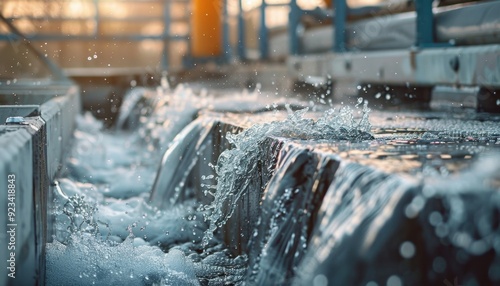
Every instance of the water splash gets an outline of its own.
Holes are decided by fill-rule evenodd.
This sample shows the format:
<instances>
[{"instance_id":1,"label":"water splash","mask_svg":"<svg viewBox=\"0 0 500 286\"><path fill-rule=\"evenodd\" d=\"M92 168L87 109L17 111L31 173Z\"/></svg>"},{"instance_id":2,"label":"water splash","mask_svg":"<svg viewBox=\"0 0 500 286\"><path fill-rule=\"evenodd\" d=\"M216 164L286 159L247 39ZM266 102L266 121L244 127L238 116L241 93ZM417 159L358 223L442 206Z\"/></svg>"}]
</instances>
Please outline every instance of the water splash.
<instances>
[{"instance_id":1,"label":"water splash","mask_svg":"<svg viewBox=\"0 0 500 286\"><path fill-rule=\"evenodd\" d=\"M196 211L197 203L191 199L162 210L149 204L149 193L156 166L146 159L156 151L144 152L140 142L135 140L136 132L128 133L112 133L102 129L102 125L88 114L78 118L78 125L74 135L78 138L69 154L62 178L54 185L55 197L54 223L55 233L53 242L47 244L47 283L54 285L192 285L198 285L198 280L211 284L236 283L243 280L247 261L245 257L232 257L220 243L204 251L201 255L200 243L207 226L201 214Z\"/></svg>"},{"instance_id":2,"label":"water splash","mask_svg":"<svg viewBox=\"0 0 500 286\"><path fill-rule=\"evenodd\" d=\"M249 250L250 266L246 281L252 284L264 285L275 284L285 285L290 283L290 279L295 276L295 270L305 254L317 213L327 189L333 179L339 164L333 155L317 154L298 145L290 144L282 148L276 173L271 179L264 193L262 201L261 214L249 244Z\"/></svg>"},{"instance_id":3,"label":"water splash","mask_svg":"<svg viewBox=\"0 0 500 286\"><path fill-rule=\"evenodd\" d=\"M164 155L151 192L150 201L153 205L163 209L165 205L172 205L178 202L181 194L185 194L184 190L186 189L187 179L200 158L199 156L207 146L207 142L212 131L215 125L214 119L202 117L192 122L175 137L173 143Z\"/></svg>"},{"instance_id":4,"label":"water splash","mask_svg":"<svg viewBox=\"0 0 500 286\"><path fill-rule=\"evenodd\" d=\"M308 278L296 284L301 285L307 281L311 281L320 274L328 278L328 283L335 285L364 285L368 282L351 273L348 269L355 269L355 261L351 261L351 257L358 257L358 252L369 258L371 253L382 250L375 246L378 242L394 235L395 230L390 230L382 227L386 222L394 223L405 218L394 214L402 201L408 201L408 190L415 188L418 182L408 182L395 175L388 175L374 169L347 162L341 164L336 174L335 179L329 188L321 205L315 225L308 252L301 264L300 274ZM337 270L335 279L323 268L334 266Z\"/></svg>"},{"instance_id":5,"label":"water splash","mask_svg":"<svg viewBox=\"0 0 500 286\"><path fill-rule=\"evenodd\" d=\"M218 176L217 188L213 194L214 198L213 202L202 209L210 211L206 219L211 223L203 239L203 244L208 245L210 240L214 237L213 233L228 221L235 209L235 204L245 193L259 190L252 190L252 178L261 178L262 167L267 164L261 161L259 148L264 140L270 137L280 137L304 140L344 140L357 141L374 139L370 132L369 115L370 110L365 102L362 110L363 116L359 121L355 120L351 107L342 107L338 113L333 109L325 112L323 116L316 121L305 117L307 108L294 112L288 107L288 116L286 120L255 125L237 134L227 133L226 138L233 148L225 151L220 155L215 170Z\"/></svg>"},{"instance_id":6,"label":"water splash","mask_svg":"<svg viewBox=\"0 0 500 286\"><path fill-rule=\"evenodd\" d=\"M94 216L97 209L96 205L85 200L85 197L78 195L79 194L68 197L61 210L56 211L56 235L57 240L64 244L69 244L76 235L83 235L84 233L96 236L99 232L99 226Z\"/></svg>"},{"instance_id":7,"label":"water splash","mask_svg":"<svg viewBox=\"0 0 500 286\"><path fill-rule=\"evenodd\" d=\"M136 245L134 239L129 239L120 244L104 243L92 237L80 237L76 238L73 245L66 245L56 242L48 245L47 254L47 281L50 281L50 285L179 285L199 285L194 265L181 251L173 249L166 254L157 248L146 245Z\"/></svg>"},{"instance_id":8,"label":"water splash","mask_svg":"<svg viewBox=\"0 0 500 286\"><path fill-rule=\"evenodd\" d=\"M141 116L146 116L151 112L151 108L147 105L151 105L149 104L148 99L153 97L152 91L150 89L137 87L136 88L130 89L124 96L123 102L120 107L119 113L115 127L118 130L125 129L129 129L133 130L137 128L140 124L140 120Z\"/></svg>"},{"instance_id":9,"label":"water splash","mask_svg":"<svg viewBox=\"0 0 500 286\"><path fill-rule=\"evenodd\" d=\"M388 283L396 280L401 285L440 285L446 278L454 277L464 285L486 285L498 283L500 277L492 274L492 269L498 269L500 262L497 254L498 224L495 217L499 210L498 182L499 154L487 154L468 170L450 178L434 177L415 180L402 176L385 174L368 167L348 162L341 164L334 181L325 196L307 253L298 269L295 285L304 285L320 279L329 285L363 285ZM357 268L356 275L351 275L353 268Z\"/></svg>"},{"instance_id":10,"label":"water splash","mask_svg":"<svg viewBox=\"0 0 500 286\"><path fill-rule=\"evenodd\" d=\"M195 95L192 89L180 84L173 90L171 90L166 77L162 77L162 85L155 90L147 88L133 88L126 95L119 112L119 116L116 125L116 129L119 130L126 128L135 132L133 133L139 143L146 145L147 153L152 155L149 159L158 163L158 156L153 154L163 154L168 148L175 136L196 117L197 113L202 107L206 107L213 98L207 97L201 98Z\"/></svg>"},{"instance_id":11,"label":"water splash","mask_svg":"<svg viewBox=\"0 0 500 286\"><path fill-rule=\"evenodd\" d=\"M146 116L140 115L137 130L128 137L126 146L108 138L97 124L92 124L84 131L78 129L77 151L71 152L73 168L69 178L61 180L61 202L68 201L66 211L58 212L68 222L61 229L75 237L63 236L47 246L49 281L56 285L83 284L206 285L291 283L298 270L297 285L316 283L377 285L416 281L423 285L442 283L442 277L464 272L461 263L479 269L480 277L466 278L483 284L500 279L496 272L499 263L484 263L480 258L486 256L498 260L492 252L499 252L496 219L498 215L498 177L493 175L499 168L497 161L480 163L491 172L479 176L483 168L475 169L470 175L445 181L440 177L409 179L403 176L391 175L351 162L338 163L337 157L321 153L311 142L321 141L327 144L343 141L349 144L372 139L368 105L360 100L354 109L347 107L328 111L318 120L307 118L307 110L289 111L287 119L279 122L257 124L237 134L227 133L226 138L233 146L222 154L214 169L218 176L215 188L211 182L205 193L213 198L213 202L197 210L199 201L181 196L192 193L190 186L180 184L187 181L186 173L192 171L200 152L214 152L200 148L206 140L204 133L214 131L198 122L188 127L173 143L169 141L195 114L182 111L188 101L178 97L175 101L161 89L161 99L155 94ZM241 220L241 224L258 225L250 234L231 227L229 231L237 236L253 237L246 255L235 256L212 235L227 224L242 200L250 193L257 198L252 210L258 213L258 221ZM146 173L154 173L156 165L150 163L147 158L159 160L163 144L171 147L162 167L163 179L158 176L158 186L166 186L169 207L164 210L148 203L150 186L136 183L147 179ZM431 128L421 141L444 138ZM172 123L177 111L182 123ZM212 175L204 174L202 180L213 181ZM415 239L414 233L421 233L427 239ZM147 143L147 151L133 146ZM409 273L424 273L413 280ZM169 166L172 161L178 161L179 168ZM109 163L104 162L111 154L115 158ZM177 169L175 174L167 172L169 167ZM129 194L120 196L118 190ZM193 113L198 107L191 105Z\"/></svg>"}]
</instances>

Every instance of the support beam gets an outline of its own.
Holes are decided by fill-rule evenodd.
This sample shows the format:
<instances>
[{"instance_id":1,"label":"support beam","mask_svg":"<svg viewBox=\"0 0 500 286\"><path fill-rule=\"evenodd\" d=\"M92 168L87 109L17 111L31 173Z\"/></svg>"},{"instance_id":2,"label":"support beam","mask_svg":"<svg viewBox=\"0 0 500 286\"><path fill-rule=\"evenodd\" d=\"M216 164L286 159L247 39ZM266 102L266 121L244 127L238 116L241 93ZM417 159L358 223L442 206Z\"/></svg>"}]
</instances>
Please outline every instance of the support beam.
<instances>
[{"instance_id":1,"label":"support beam","mask_svg":"<svg viewBox=\"0 0 500 286\"><path fill-rule=\"evenodd\" d=\"M238 0L239 5L238 22L238 53L239 57L242 61L246 59L246 50L245 29L245 21L243 13L243 6L242 4L243 0Z\"/></svg>"},{"instance_id":2,"label":"support beam","mask_svg":"<svg viewBox=\"0 0 500 286\"><path fill-rule=\"evenodd\" d=\"M261 57L261 59L267 59L269 55L268 40L269 39L267 26L266 21L266 11L267 5L266 0L262 0L262 3L260 7L260 18L259 39L259 46Z\"/></svg>"},{"instance_id":3,"label":"support beam","mask_svg":"<svg viewBox=\"0 0 500 286\"><path fill-rule=\"evenodd\" d=\"M432 4L433 0L415 0L415 6L417 17L417 21L416 25L417 33L416 45L419 47L425 47L432 46L434 42L434 19L432 9Z\"/></svg>"},{"instance_id":4,"label":"support beam","mask_svg":"<svg viewBox=\"0 0 500 286\"><path fill-rule=\"evenodd\" d=\"M170 42L168 36L170 33L170 24L171 22L170 17L171 17L170 12L170 8L171 2L169 1L165 1L164 4L163 19L164 23L163 32L164 39L163 40L163 45L161 63L161 67L162 71L166 71L168 69L169 63L169 46Z\"/></svg>"},{"instance_id":5,"label":"support beam","mask_svg":"<svg viewBox=\"0 0 500 286\"><path fill-rule=\"evenodd\" d=\"M298 33L298 29L300 24L300 20L302 12L298 5L296 0L290 0L289 25L289 39L290 55L298 55L301 53L300 48L300 41Z\"/></svg>"},{"instance_id":6,"label":"support beam","mask_svg":"<svg viewBox=\"0 0 500 286\"><path fill-rule=\"evenodd\" d=\"M229 36L228 12L227 7L227 0L222 0L222 14L223 12L222 21L222 39L223 53L222 57L224 62L227 63L230 61L231 55L231 50Z\"/></svg>"},{"instance_id":7,"label":"support beam","mask_svg":"<svg viewBox=\"0 0 500 286\"><path fill-rule=\"evenodd\" d=\"M334 52L340 53L346 51L346 24L348 8L347 5L346 0L334 0L335 13L333 22L334 26L333 28L334 34L334 43L333 48Z\"/></svg>"}]
</instances>

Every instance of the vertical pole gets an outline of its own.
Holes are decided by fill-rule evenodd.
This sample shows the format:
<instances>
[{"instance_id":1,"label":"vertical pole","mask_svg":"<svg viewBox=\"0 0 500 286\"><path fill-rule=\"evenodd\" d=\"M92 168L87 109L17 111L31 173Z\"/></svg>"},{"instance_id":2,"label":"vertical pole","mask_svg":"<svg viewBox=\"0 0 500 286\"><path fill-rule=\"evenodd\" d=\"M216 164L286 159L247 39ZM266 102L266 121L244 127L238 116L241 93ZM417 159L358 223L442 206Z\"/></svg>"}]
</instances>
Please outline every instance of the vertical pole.
<instances>
[{"instance_id":1,"label":"vertical pole","mask_svg":"<svg viewBox=\"0 0 500 286\"><path fill-rule=\"evenodd\" d=\"M229 32L228 17L227 0L223 0L222 2L223 8L222 6L223 11L223 15L222 19L223 23L223 35L222 39L223 43L222 42L223 48L223 62L228 63L230 59L231 55L231 50L229 38Z\"/></svg>"},{"instance_id":2,"label":"vertical pole","mask_svg":"<svg viewBox=\"0 0 500 286\"><path fill-rule=\"evenodd\" d=\"M238 54L241 60L245 60L246 59L245 46L246 48L245 39L245 25L243 11L243 6L242 1L244 0L238 0L239 4L238 23Z\"/></svg>"},{"instance_id":3,"label":"vertical pole","mask_svg":"<svg viewBox=\"0 0 500 286\"><path fill-rule=\"evenodd\" d=\"M415 2L417 18L417 41L416 45L419 47L428 47L433 45L434 41L434 21L432 9L432 4L433 0L416 0Z\"/></svg>"},{"instance_id":4,"label":"vertical pole","mask_svg":"<svg viewBox=\"0 0 500 286\"><path fill-rule=\"evenodd\" d=\"M298 26L300 22L301 11L297 4L296 0L290 0L289 26L289 49L291 55L296 55L300 54L299 43L298 30Z\"/></svg>"},{"instance_id":5,"label":"vertical pole","mask_svg":"<svg viewBox=\"0 0 500 286\"><path fill-rule=\"evenodd\" d=\"M97 40L99 36L100 24L100 17L99 4L99 0L94 0L95 15L94 18L95 23L94 34L94 39L96 39Z\"/></svg>"},{"instance_id":6,"label":"vertical pole","mask_svg":"<svg viewBox=\"0 0 500 286\"><path fill-rule=\"evenodd\" d=\"M187 38L185 39L187 43L187 51L185 56L183 60L183 67L191 67L193 66L192 47L192 19L190 18L187 23L187 30L188 28L187 34ZM185 0L184 4L186 5L186 9L188 9L189 10L187 14L188 15L192 15L193 11L192 1L188 0ZM173 1L171 0L165 0L168 1Z\"/></svg>"},{"instance_id":7,"label":"vertical pole","mask_svg":"<svg viewBox=\"0 0 500 286\"><path fill-rule=\"evenodd\" d=\"M260 18L260 43L259 41L260 47L260 53L261 59L267 59L268 57L268 32L266 24L266 11L267 5L266 0L262 0Z\"/></svg>"},{"instance_id":8,"label":"vertical pole","mask_svg":"<svg viewBox=\"0 0 500 286\"><path fill-rule=\"evenodd\" d=\"M160 67L162 71L167 71L168 67L168 61L169 53L168 45L169 47L170 27L170 3L172 3L168 0L164 0L164 4L163 15L164 19L163 40L162 38L163 45L161 63L161 67Z\"/></svg>"},{"instance_id":9,"label":"vertical pole","mask_svg":"<svg viewBox=\"0 0 500 286\"><path fill-rule=\"evenodd\" d=\"M334 43L333 47L335 52L344 52L346 49L346 34L345 30L347 15L347 5L346 0L334 0L334 6L335 12L334 19L333 24L334 22Z\"/></svg>"}]
</instances>

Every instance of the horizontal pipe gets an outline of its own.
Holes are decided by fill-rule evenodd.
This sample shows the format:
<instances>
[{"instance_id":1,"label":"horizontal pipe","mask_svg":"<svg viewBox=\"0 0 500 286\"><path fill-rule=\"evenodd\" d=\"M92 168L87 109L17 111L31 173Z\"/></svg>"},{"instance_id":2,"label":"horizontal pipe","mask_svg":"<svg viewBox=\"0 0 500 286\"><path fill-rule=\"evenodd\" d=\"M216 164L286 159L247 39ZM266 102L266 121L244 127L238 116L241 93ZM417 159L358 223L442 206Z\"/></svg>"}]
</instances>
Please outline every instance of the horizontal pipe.
<instances>
[{"instance_id":1,"label":"horizontal pipe","mask_svg":"<svg viewBox=\"0 0 500 286\"><path fill-rule=\"evenodd\" d=\"M84 41L92 40L96 40L123 41L131 41L154 40L165 40L165 39L177 41L183 41L189 39L189 35L123 35L96 35L98 36L90 35L71 35L49 34L38 34L34 35L26 35L26 39L33 41L67 41L86 40ZM21 38L14 34L0 34L0 41L4 41L17 40Z\"/></svg>"}]
</instances>

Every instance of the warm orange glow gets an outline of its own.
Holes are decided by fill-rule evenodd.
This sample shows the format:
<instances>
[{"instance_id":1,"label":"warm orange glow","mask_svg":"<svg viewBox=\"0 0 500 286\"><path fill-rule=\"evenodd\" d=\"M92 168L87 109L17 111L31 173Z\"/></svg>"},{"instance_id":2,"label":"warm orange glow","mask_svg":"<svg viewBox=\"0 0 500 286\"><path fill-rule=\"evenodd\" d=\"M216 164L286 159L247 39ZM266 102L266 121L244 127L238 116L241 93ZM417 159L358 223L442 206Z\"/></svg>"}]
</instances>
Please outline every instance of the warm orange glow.
<instances>
[{"instance_id":1,"label":"warm orange glow","mask_svg":"<svg viewBox=\"0 0 500 286\"><path fill-rule=\"evenodd\" d=\"M192 4L191 31L192 55L196 57L201 57L216 56L221 54L222 26L222 0L194 0Z\"/></svg>"},{"instance_id":2,"label":"warm orange glow","mask_svg":"<svg viewBox=\"0 0 500 286\"><path fill-rule=\"evenodd\" d=\"M88 14L88 9L84 9L87 8L84 4L85 3L80 2L72 1L74 2L69 2L67 6L66 12L64 16L72 18L81 18L82 16L86 16L85 13L86 11Z\"/></svg>"}]
</instances>

